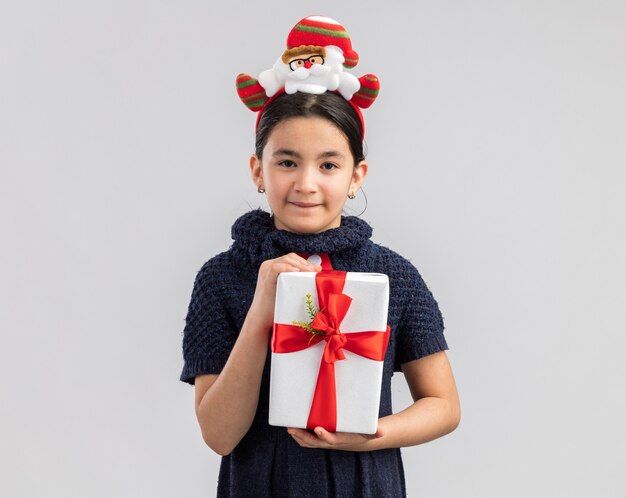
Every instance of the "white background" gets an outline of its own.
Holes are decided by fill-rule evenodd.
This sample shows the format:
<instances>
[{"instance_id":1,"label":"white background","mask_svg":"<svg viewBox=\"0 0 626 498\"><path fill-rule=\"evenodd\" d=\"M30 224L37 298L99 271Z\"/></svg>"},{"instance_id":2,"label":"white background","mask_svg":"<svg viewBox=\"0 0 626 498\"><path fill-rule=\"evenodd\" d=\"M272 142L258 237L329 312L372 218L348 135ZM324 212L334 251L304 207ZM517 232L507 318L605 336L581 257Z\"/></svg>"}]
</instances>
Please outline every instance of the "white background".
<instances>
[{"instance_id":1,"label":"white background","mask_svg":"<svg viewBox=\"0 0 626 498\"><path fill-rule=\"evenodd\" d=\"M419 1L402 3L318 2L312 10L292 1L219 4L206 1L25 1L0 4L0 493L7 497L207 497L215 493L219 458L203 444L193 411L193 388L177 380L182 367L181 336L195 273L206 259L230 245L230 226L236 217L263 202L248 177L247 158L252 151L254 116L237 99L234 82L239 71L257 75L281 55L288 30L305 15L326 14L344 23L361 58L354 74L376 73L381 79L381 95L366 115L370 171L365 187L369 203L363 218L374 226L374 240L400 252L416 264L443 310L451 359L462 400L463 418L457 432L435 442L403 450L409 497L618 497L626 494L623 476L626 404L624 394L626 207L626 4L620 0ZM395 406L398 410L410 401L402 376L394 377ZM360 193L350 212L361 212L365 201Z\"/></svg>"}]
</instances>

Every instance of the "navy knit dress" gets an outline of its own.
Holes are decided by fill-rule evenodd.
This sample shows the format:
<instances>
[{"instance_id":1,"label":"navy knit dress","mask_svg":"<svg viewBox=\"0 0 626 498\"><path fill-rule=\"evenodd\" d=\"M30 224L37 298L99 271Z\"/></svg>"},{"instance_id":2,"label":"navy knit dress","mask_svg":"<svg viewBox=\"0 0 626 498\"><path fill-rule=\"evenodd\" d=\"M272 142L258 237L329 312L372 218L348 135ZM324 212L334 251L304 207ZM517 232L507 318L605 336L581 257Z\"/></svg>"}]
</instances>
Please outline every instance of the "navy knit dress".
<instances>
[{"instance_id":1,"label":"navy knit dress","mask_svg":"<svg viewBox=\"0 0 626 498\"><path fill-rule=\"evenodd\" d=\"M341 226L319 234L301 235L276 229L270 214L256 209L240 217L232 227L233 244L229 250L214 257L205 263L197 274L187 315L183 341L184 365L180 380L194 385L194 376L202 374L219 374L225 365L253 298L259 266L264 261L292 252L313 254L327 252L334 268L343 271L383 273L389 275L390 297L388 323L391 327L391 335L384 362L379 417L391 414L391 377L401 364L446 349L447 345L443 333L444 325L437 303L414 266L396 253L371 241L372 228L357 217L342 217ZM347 497L401 497L406 495L404 474L400 452L397 448L363 452L302 448L294 441L285 428L268 425L269 374L271 356L268 351L260 392L258 408L250 429L231 454L222 458L217 497Z\"/></svg>"}]
</instances>

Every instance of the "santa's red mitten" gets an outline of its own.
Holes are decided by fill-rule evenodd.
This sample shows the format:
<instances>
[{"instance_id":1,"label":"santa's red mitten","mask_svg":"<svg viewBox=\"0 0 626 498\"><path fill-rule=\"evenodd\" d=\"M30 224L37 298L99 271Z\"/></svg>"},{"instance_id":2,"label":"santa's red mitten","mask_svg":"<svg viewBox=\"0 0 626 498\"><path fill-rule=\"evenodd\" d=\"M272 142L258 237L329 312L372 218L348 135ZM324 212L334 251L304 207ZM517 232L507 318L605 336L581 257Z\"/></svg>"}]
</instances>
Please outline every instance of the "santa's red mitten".
<instances>
[{"instance_id":1,"label":"santa's red mitten","mask_svg":"<svg viewBox=\"0 0 626 498\"><path fill-rule=\"evenodd\" d=\"M243 103L251 110L255 112L259 111L268 100L265 90L259 83L258 80L251 76L241 72L237 77L236 81L237 91L238 94Z\"/></svg>"},{"instance_id":2,"label":"santa's red mitten","mask_svg":"<svg viewBox=\"0 0 626 498\"><path fill-rule=\"evenodd\" d=\"M361 108L369 108L374 102L379 94L380 84L379 80L374 74L367 74L359 78L360 88L354 95L351 100L356 105Z\"/></svg>"}]
</instances>

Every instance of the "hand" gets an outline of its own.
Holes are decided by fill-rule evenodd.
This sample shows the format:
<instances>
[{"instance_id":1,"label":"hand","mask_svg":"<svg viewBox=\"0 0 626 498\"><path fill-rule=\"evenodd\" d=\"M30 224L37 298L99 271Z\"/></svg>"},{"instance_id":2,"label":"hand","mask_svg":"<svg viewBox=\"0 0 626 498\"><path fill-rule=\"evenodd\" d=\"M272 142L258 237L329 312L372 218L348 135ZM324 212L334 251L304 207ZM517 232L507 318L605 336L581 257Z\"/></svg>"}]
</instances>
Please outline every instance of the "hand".
<instances>
[{"instance_id":1,"label":"hand","mask_svg":"<svg viewBox=\"0 0 626 498\"><path fill-rule=\"evenodd\" d=\"M249 312L253 313L257 323L261 324L263 328L268 330L272 327L274 320L274 311L277 279L279 274L283 272L297 272L301 271L318 272L322 270L321 266L313 264L293 252L281 257L265 261L260 265L254 298Z\"/></svg>"},{"instance_id":2,"label":"hand","mask_svg":"<svg viewBox=\"0 0 626 498\"><path fill-rule=\"evenodd\" d=\"M288 432L300 446L308 448L314 448L331 449L349 451L369 451L375 449L372 445L371 441L381 438L384 434L382 429L378 426L376 433L371 435L354 433L330 432L321 427L317 427L312 431L295 428L289 428Z\"/></svg>"}]
</instances>

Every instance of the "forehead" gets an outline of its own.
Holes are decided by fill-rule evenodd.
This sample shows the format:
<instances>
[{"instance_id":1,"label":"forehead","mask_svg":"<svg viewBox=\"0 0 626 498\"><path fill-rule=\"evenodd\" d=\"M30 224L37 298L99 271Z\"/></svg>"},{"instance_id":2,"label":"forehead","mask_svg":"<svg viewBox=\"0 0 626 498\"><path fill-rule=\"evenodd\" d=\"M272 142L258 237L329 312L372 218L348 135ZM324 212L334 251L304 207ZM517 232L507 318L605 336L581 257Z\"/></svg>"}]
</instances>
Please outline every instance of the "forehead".
<instances>
[{"instance_id":1,"label":"forehead","mask_svg":"<svg viewBox=\"0 0 626 498\"><path fill-rule=\"evenodd\" d=\"M305 153L315 154L332 150L345 155L351 155L348 141L346 136L335 124L328 120L320 117L298 117L285 119L277 124L270 133L265 148L265 153L272 153L279 149L288 149Z\"/></svg>"}]
</instances>

